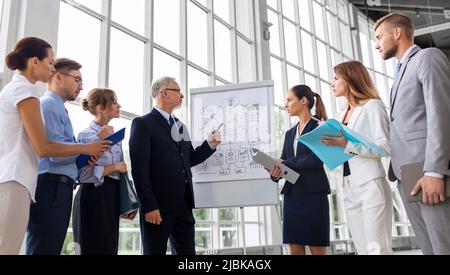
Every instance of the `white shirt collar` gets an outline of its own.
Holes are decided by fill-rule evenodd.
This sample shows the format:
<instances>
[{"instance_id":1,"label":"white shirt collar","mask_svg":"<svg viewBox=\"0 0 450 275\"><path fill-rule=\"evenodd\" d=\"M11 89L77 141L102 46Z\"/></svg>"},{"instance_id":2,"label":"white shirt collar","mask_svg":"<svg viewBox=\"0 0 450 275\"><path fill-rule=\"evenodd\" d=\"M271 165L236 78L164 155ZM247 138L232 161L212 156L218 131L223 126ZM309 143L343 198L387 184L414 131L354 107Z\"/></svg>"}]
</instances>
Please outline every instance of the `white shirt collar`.
<instances>
[{"instance_id":1,"label":"white shirt collar","mask_svg":"<svg viewBox=\"0 0 450 275\"><path fill-rule=\"evenodd\" d=\"M163 110L155 106L154 108L159 112L160 112L163 117L167 120L169 120L172 115L173 118L172 114L170 114Z\"/></svg>"}]
</instances>

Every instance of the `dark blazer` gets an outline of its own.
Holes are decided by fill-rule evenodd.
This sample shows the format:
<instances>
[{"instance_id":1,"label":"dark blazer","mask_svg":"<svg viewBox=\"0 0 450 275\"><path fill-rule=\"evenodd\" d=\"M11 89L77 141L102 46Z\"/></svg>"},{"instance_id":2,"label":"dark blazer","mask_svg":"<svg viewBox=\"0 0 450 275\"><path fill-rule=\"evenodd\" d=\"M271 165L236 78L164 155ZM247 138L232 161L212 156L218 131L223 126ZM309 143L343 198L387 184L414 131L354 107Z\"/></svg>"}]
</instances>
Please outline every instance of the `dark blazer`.
<instances>
[{"instance_id":1,"label":"dark blazer","mask_svg":"<svg viewBox=\"0 0 450 275\"><path fill-rule=\"evenodd\" d=\"M283 194L287 194L294 189L296 193L318 193L322 192L326 193L330 193L330 189L329 182L324 169L322 161L305 145L299 142L297 148L296 156L294 156L294 150L293 146L298 124L286 133L281 159L283 159L285 165L301 174L295 185L289 182L286 182L281 192ZM304 129L302 134L305 134L313 130L318 126L318 122L312 119L307 124Z\"/></svg>"},{"instance_id":2,"label":"dark blazer","mask_svg":"<svg viewBox=\"0 0 450 275\"><path fill-rule=\"evenodd\" d=\"M191 206L195 207L194 203L193 192L191 168L203 162L213 154L214 152L206 141L200 146L194 150L190 139L179 142L174 141L171 136L171 129L166 119L162 116L160 112L154 109L151 113L133 120L131 130L131 135L129 143L132 168L132 174L138 195L142 205L142 210L146 213L159 209L161 213L169 213L182 207L185 201L184 196L187 191L190 197ZM180 127L180 131L187 131L185 126Z\"/></svg>"}]
</instances>

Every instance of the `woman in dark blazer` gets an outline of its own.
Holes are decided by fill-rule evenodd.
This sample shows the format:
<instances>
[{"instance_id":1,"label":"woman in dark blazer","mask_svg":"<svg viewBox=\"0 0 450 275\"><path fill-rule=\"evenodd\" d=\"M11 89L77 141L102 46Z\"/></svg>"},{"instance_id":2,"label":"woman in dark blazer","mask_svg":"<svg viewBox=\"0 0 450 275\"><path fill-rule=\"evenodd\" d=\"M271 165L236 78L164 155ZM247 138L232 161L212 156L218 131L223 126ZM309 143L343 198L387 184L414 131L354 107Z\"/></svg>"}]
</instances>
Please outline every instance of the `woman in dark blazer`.
<instances>
[{"instance_id":1,"label":"woman in dark blazer","mask_svg":"<svg viewBox=\"0 0 450 275\"><path fill-rule=\"evenodd\" d=\"M308 147L296 141L298 137L307 133L319 126L319 121L327 119L325 108L320 95L311 91L310 87L303 85L298 85L289 90L285 106L290 117L299 117L299 123L286 133L282 155L279 162L300 173L300 177L295 184L286 182L281 192L284 196L283 227L283 243L288 244L292 255L305 255L305 247L309 245L312 255L324 255L330 243L329 205L327 196L330 192L329 183L321 161ZM281 177L281 170L275 166L270 172L272 179L277 182ZM311 115L311 110L315 105L316 111L316 116Z\"/></svg>"}]
</instances>

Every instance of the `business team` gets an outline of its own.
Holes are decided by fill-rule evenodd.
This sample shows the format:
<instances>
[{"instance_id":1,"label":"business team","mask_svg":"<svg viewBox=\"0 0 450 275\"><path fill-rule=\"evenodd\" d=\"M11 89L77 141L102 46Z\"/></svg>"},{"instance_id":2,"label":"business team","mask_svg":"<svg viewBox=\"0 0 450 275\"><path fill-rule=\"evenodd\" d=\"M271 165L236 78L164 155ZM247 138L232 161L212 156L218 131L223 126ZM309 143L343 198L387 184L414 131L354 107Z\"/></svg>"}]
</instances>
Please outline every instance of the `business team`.
<instances>
[{"instance_id":1,"label":"business team","mask_svg":"<svg viewBox=\"0 0 450 275\"><path fill-rule=\"evenodd\" d=\"M18 42L6 59L9 69L19 71L0 93L0 128L6 129L0 139L0 192L0 254L18 254L27 227L27 254L60 254L71 212L72 194L76 179L82 183L74 208L75 231L83 254L117 254L118 225L117 174L128 172L120 145L112 146L103 139L114 132L108 121L119 116L120 106L114 91L95 88L82 106L95 116L95 121L76 140L64 102L75 100L82 88L81 65L72 60L63 58L54 61L52 46L39 38L27 37ZM367 71L361 63L354 61L337 64L332 88L336 97L346 97L347 106L339 118L341 122L379 145L391 159L389 178L398 181L398 188L423 254L450 254L450 201L445 198L444 181L450 174L450 130L447 126L450 113L450 65L446 56L437 48L421 49L414 44L414 27L411 19L400 13L392 13L378 20L375 26L377 49L385 60L396 57L398 62L390 100L390 119ZM195 255L195 221L192 211L194 204L191 167L202 163L212 155L221 142L221 134L215 131L197 148L193 147L185 125L173 116L173 111L180 106L184 97L175 78L165 77L155 81L151 92L157 104L151 113L133 120L129 144L133 178L142 204L140 219L143 253L147 255L164 255L169 239L173 254ZM289 244L292 255L304 254L308 245L313 254L324 255L329 242L329 209L327 196L330 188L322 163L306 146L297 142L297 137L313 130L327 118L321 97L304 84L289 89L286 105L288 114L299 118L299 123L287 132L280 162L302 174L296 184L287 182L282 190L285 200L284 209L283 242ZM321 142L329 146L341 146L354 157L343 165L344 203L349 226L358 254L392 254L392 197L380 156L363 145L350 142L342 133L339 137L324 136ZM401 171L403 166L424 161L423 175L412 192L423 191L423 202L408 203L405 199ZM88 154L93 156L88 166L78 171L74 156ZM49 82L48 92L40 100L35 85L36 81ZM273 180L278 181L282 173L277 166L269 172ZM39 111L42 107L45 127ZM98 211L90 212L100 203ZM315 116L310 112L315 105Z\"/></svg>"}]
</instances>

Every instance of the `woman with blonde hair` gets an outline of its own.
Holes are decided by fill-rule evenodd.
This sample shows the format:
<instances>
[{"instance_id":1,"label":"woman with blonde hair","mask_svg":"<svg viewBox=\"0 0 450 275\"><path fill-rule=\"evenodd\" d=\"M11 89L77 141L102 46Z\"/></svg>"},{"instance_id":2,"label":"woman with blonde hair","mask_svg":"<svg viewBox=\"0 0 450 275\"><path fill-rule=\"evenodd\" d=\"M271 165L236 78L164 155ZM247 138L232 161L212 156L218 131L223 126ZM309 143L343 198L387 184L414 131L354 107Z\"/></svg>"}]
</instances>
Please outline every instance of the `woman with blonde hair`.
<instances>
[{"instance_id":1,"label":"woman with blonde hair","mask_svg":"<svg viewBox=\"0 0 450 275\"><path fill-rule=\"evenodd\" d=\"M393 206L391 190L386 179L386 173L381 160L382 156L362 144L358 144L348 140L341 133L341 137L324 137L322 142L328 146L344 146L346 154L355 156L343 165L344 176L344 202L349 230L357 250L358 254L392 254L392 218ZM346 97L347 105L340 118L342 123L370 140L382 148L385 156L390 155L389 140L389 126L388 117L384 103L382 102L366 68L359 61L351 61L337 65L334 69L335 75L332 87L336 97Z\"/></svg>"},{"instance_id":2,"label":"woman with blonde hair","mask_svg":"<svg viewBox=\"0 0 450 275\"><path fill-rule=\"evenodd\" d=\"M79 168L79 181L81 185L75 198L73 219L74 239L80 246L82 255L117 255L118 251L119 227L120 216L119 209L119 187L120 173L127 173L128 169L124 159L121 142L110 148L101 158L95 159L95 163ZM89 111L95 118L88 127L79 134L78 139L81 142L89 140L93 136L103 133L102 139L106 138L114 133L113 127L109 125L110 121L120 117L120 107L114 90L97 88L89 92L87 98L82 101L82 106L85 111ZM122 218L134 219L136 212Z\"/></svg>"}]
</instances>

